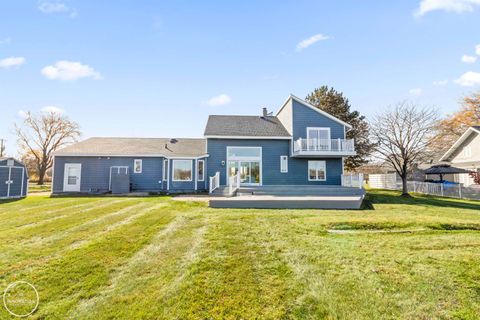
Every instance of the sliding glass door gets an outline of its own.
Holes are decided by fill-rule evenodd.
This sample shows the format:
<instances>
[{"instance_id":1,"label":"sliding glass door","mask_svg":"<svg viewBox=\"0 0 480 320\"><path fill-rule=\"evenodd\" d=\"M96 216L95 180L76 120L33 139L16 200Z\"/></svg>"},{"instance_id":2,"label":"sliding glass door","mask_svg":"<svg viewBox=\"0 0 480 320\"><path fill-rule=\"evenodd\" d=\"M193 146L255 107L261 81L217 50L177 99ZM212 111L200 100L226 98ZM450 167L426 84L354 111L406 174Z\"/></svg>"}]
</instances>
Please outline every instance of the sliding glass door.
<instances>
[{"instance_id":1,"label":"sliding glass door","mask_svg":"<svg viewBox=\"0 0 480 320\"><path fill-rule=\"evenodd\" d=\"M227 147L227 153L228 165L227 172L229 177L234 176L240 173L240 185L261 185L261 147Z\"/></svg>"}]
</instances>

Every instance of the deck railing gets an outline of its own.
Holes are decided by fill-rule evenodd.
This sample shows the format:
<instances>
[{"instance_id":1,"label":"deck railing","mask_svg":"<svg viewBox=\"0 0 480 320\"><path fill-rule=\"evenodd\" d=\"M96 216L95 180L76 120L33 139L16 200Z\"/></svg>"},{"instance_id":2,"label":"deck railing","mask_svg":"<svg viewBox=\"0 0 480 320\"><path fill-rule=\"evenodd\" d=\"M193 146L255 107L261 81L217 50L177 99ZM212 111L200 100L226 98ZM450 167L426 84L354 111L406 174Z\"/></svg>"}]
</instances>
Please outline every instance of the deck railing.
<instances>
[{"instance_id":1,"label":"deck railing","mask_svg":"<svg viewBox=\"0 0 480 320\"><path fill-rule=\"evenodd\" d=\"M213 176L209 178L209 193L212 193L215 189L219 188L220 184L220 172L215 172L217 173Z\"/></svg>"},{"instance_id":2,"label":"deck railing","mask_svg":"<svg viewBox=\"0 0 480 320\"><path fill-rule=\"evenodd\" d=\"M239 171L236 175L232 176L229 177L229 195L232 196L240 187L240 173Z\"/></svg>"},{"instance_id":3,"label":"deck railing","mask_svg":"<svg viewBox=\"0 0 480 320\"><path fill-rule=\"evenodd\" d=\"M294 143L294 153L313 153L344 152L351 153L355 152L354 139L314 139L298 138Z\"/></svg>"},{"instance_id":4,"label":"deck railing","mask_svg":"<svg viewBox=\"0 0 480 320\"><path fill-rule=\"evenodd\" d=\"M363 188L364 184L364 178L363 173L359 173L355 174L342 174L341 177L341 185L345 187L350 187Z\"/></svg>"}]
</instances>

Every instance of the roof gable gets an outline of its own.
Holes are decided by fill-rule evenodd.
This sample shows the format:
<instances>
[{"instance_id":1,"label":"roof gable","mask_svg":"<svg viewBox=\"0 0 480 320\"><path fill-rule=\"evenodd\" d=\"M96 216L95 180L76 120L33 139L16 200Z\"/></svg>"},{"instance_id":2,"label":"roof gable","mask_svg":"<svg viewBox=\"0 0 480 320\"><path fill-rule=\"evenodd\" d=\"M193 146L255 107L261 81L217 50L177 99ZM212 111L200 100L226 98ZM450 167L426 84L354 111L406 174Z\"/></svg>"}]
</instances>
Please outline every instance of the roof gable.
<instances>
[{"instance_id":1,"label":"roof gable","mask_svg":"<svg viewBox=\"0 0 480 320\"><path fill-rule=\"evenodd\" d=\"M439 161L448 161L449 157L460 147L465 140L467 140L470 135L474 133L480 134L480 126L473 126L468 128L465 132L447 151L440 159Z\"/></svg>"},{"instance_id":2,"label":"roof gable","mask_svg":"<svg viewBox=\"0 0 480 320\"><path fill-rule=\"evenodd\" d=\"M326 112L312 105L306 101L297 97L292 94L290 94L277 113L277 117L290 100L293 100L317 112L324 116L341 124L350 129L353 127L349 124Z\"/></svg>"}]
</instances>

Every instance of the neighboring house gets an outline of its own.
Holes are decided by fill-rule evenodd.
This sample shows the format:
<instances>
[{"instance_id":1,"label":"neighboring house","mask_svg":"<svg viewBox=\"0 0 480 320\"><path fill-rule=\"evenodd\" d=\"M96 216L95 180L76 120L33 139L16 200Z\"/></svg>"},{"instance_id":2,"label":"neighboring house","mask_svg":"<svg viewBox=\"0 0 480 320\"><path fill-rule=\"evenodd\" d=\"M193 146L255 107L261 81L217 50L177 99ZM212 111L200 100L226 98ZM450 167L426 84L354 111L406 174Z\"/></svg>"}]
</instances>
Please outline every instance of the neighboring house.
<instances>
[{"instance_id":1,"label":"neighboring house","mask_svg":"<svg viewBox=\"0 0 480 320\"><path fill-rule=\"evenodd\" d=\"M177 192L191 192L208 190L209 178L219 173L221 186L229 184L229 177L239 174L241 186L298 185L341 185L344 158L355 154L354 141L345 139L346 132L351 129L350 125L290 94L275 116L269 115L264 108L262 116L241 116L213 115L209 117L204 134L204 139L153 139L131 138L92 138L68 147L56 152L54 159L53 193L70 192L103 192L112 190L112 177L118 174L127 175L130 182L130 190Z\"/></svg>"},{"instance_id":2,"label":"neighboring house","mask_svg":"<svg viewBox=\"0 0 480 320\"><path fill-rule=\"evenodd\" d=\"M28 173L23 163L13 158L0 157L0 199L21 198L27 196L28 190Z\"/></svg>"},{"instance_id":3,"label":"neighboring house","mask_svg":"<svg viewBox=\"0 0 480 320\"><path fill-rule=\"evenodd\" d=\"M449 162L454 167L480 172L480 126L472 126L462 135L440 159L440 161ZM474 184L473 178L468 174L455 174L452 181L461 183L465 186L469 186Z\"/></svg>"}]
</instances>

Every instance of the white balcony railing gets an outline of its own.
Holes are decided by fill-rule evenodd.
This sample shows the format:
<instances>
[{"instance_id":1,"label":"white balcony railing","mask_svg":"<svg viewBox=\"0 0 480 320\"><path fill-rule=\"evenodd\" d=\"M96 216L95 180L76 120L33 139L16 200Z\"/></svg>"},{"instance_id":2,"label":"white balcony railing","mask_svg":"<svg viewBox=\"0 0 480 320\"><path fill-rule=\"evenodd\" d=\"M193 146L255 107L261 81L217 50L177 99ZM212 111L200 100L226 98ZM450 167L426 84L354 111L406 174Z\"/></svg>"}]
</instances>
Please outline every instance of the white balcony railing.
<instances>
[{"instance_id":1,"label":"white balcony railing","mask_svg":"<svg viewBox=\"0 0 480 320\"><path fill-rule=\"evenodd\" d=\"M332 153L349 154L354 154L355 152L354 139L310 139L300 138L294 142L294 154L326 154Z\"/></svg>"}]
</instances>

